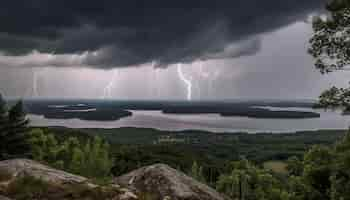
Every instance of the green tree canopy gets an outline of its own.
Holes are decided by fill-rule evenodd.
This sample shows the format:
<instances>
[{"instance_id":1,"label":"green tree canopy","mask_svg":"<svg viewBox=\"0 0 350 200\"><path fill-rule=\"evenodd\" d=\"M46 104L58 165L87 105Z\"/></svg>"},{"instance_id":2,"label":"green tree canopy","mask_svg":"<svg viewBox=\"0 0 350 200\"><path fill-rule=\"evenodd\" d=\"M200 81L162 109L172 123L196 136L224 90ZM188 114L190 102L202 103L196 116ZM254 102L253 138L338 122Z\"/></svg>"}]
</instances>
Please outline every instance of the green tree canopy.
<instances>
[{"instance_id":1,"label":"green tree canopy","mask_svg":"<svg viewBox=\"0 0 350 200\"><path fill-rule=\"evenodd\" d=\"M315 59L315 66L322 74L342 70L350 70L349 66L350 64L350 0L333 0L326 7L329 12L329 17L316 17L313 22L314 35L310 40L310 45L309 52ZM350 112L350 88L340 88L334 87L321 94L319 104L318 106L327 108L331 107L332 108L338 107L343 108L345 112Z\"/></svg>"},{"instance_id":2,"label":"green tree canopy","mask_svg":"<svg viewBox=\"0 0 350 200\"><path fill-rule=\"evenodd\" d=\"M54 167L87 177L102 180L111 176L111 168L113 167L114 161L111 157L109 144L105 141L98 137L94 137L91 141L89 138L86 142L75 137L69 137L59 142L54 135L48 132L45 132L41 129L33 129L31 132L31 137L30 141L31 147L31 152L33 159L46 163Z\"/></svg>"}]
</instances>

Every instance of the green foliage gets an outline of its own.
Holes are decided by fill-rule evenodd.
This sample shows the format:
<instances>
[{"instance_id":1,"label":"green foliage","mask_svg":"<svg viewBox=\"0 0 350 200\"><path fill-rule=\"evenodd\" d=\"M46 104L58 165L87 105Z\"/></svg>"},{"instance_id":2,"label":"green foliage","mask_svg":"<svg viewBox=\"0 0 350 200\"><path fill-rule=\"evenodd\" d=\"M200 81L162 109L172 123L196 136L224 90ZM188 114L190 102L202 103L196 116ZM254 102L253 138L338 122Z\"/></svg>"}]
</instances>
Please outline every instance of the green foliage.
<instances>
[{"instance_id":1,"label":"green foliage","mask_svg":"<svg viewBox=\"0 0 350 200\"><path fill-rule=\"evenodd\" d=\"M89 174L93 177L104 177L109 176L114 162L113 161L109 156L110 150L109 144L98 137L95 137L92 142L88 141L82 149L76 149L73 153L73 157L76 162L83 165L83 171L85 171L85 173Z\"/></svg>"},{"instance_id":2,"label":"green foliage","mask_svg":"<svg viewBox=\"0 0 350 200\"><path fill-rule=\"evenodd\" d=\"M310 194L309 189L309 188L304 182L300 176L290 176L288 179L287 189L288 193L289 199L294 200L304 200L311 199L313 198L308 198L308 194Z\"/></svg>"},{"instance_id":3,"label":"green foliage","mask_svg":"<svg viewBox=\"0 0 350 200\"><path fill-rule=\"evenodd\" d=\"M302 165L303 173L299 176L292 176L288 179L289 191L296 199L326 200L350 200L350 140L350 130L335 146L331 148L323 146L315 146L306 152L302 162L296 162ZM295 161L291 163L295 166Z\"/></svg>"},{"instance_id":4,"label":"green foliage","mask_svg":"<svg viewBox=\"0 0 350 200\"><path fill-rule=\"evenodd\" d=\"M27 126L29 122L30 121L26 118L26 114L24 111L23 102L19 100L9 111L9 126L8 133L6 139L8 154L10 155L14 155L20 157L28 153L29 149L28 138L28 130Z\"/></svg>"},{"instance_id":5,"label":"green foliage","mask_svg":"<svg viewBox=\"0 0 350 200\"><path fill-rule=\"evenodd\" d=\"M318 104L316 105L317 107L328 108L334 109L339 108L343 109L344 112L349 112L350 110L350 88L341 88L333 87L328 90L325 91L320 95Z\"/></svg>"},{"instance_id":6,"label":"green foliage","mask_svg":"<svg viewBox=\"0 0 350 200\"><path fill-rule=\"evenodd\" d=\"M306 132L294 134L259 134L255 135L241 134L221 134L220 137L200 132L172 133L172 136L177 138L186 137L188 144L169 144L165 145L152 143L153 139L158 139L157 134L170 134L166 132L160 132L155 130L133 129L116 129L106 130L96 129L90 130L80 129L64 129L47 128L43 129L44 134L50 133L54 134L59 146L64 145L68 152L76 153L64 153L71 156L58 155L57 159L62 161L64 156L69 160L75 160L70 166L65 163L66 169L75 170L74 166L83 163L89 163L89 157L82 158L81 153L88 152L94 152L93 138L96 134L107 139L112 145L108 148L115 161L112 170L114 175L120 175L140 167L156 163L165 163L175 168L188 173L199 180L203 179L200 173L205 177L206 183L210 184L229 196L249 200L274 199L293 200L340 199L335 197L346 194L348 190L346 175L344 171L348 169L346 163L336 167L338 156L343 151L346 156L347 148L344 138L333 148L332 143L344 135L344 131L328 131ZM272 171L260 168L261 164L272 160L287 163L288 173L279 174ZM228 162L228 160L236 160L237 154L246 156L250 161L244 160L237 162ZM319 180L329 186L324 187L320 184L313 184ZM131 144L130 135L135 138L136 144ZM80 169L80 173L86 170L86 174L92 174L88 169ZM320 191L327 191L324 194L320 195ZM344 156L338 158L345 161ZM145 137L149 134L153 137ZM315 144L323 144L314 147ZM335 172L338 167L339 173ZM78 150L73 150L78 146Z\"/></svg>"},{"instance_id":7,"label":"green foliage","mask_svg":"<svg viewBox=\"0 0 350 200\"><path fill-rule=\"evenodd\" d=\"M124 174L141 167L157 163L164 163L169 165L174 168L190 174L194 160L202 168L202 172L207 184L213 187L221 173L227 172L226 167L230 160L236 160L241 156L243 156L253 163L260 164L270 161L275 161L283 163L291 156L303 157L305 151L315 144L331 145L344 135L344 130L331 130L309 131L301 132L290 134L251 134L239 133L235 134L227 133L215 134L199 131L187 131L175 132L161 131L153 129L131 128L105 129L73 129L58 127L52 127L48 128L40 128L46 133L52 133L60 143L73 136L85 145L88 140L92 141L94 136L98 136L107 140L110 144L111 157L115 160L114 166L112 168L112 175L117 176ZM159 137L171 134L175 138L183 139L187 141L185 144L162 144L154 143Z\"/></svg>"},{"instance_id":8,"label":"green foliage","mask_svg":"<svg viewBox=\"0 0 350 200\"><path fill-rule=\"evenodd\" d=\"M4 159L20 157L26 157L29 150L28 137L28 130L27 126L29 122L24 111L23 105L22 101L17 102L15 105L8 110L6 103L0 93L0 159Z\"/></svg>"},{"instance_id":9,"label":"green foliage","mask_svg":"<svg viewBox=\"0 0 350 200\"><path fill-rule=\"evenodd\" d=\"M87 140L85 143L74 137L71 137L59 142L53 134L48 133L44 133L42 129L33 129L31 132L31 137L30 141L32 152L32 157L36 160L48 163L52 166L61 169L90 178L95 178L100 180L110 176L112 165L113 167L113 159L110 158L110 149L109 144L98 137L94 137L93 141Z\"/></svg>"},{"instance_id":10,"label":"green foliage","mask_svg":"<svg viewBox=\"0 0 350 200\"><path fill-rule=\"evenodd\" d=\"M331 186L330 177L332 172L333 156L331 151L328 147L320 146L314 146L305 154L303 163L304 165L303 174L303 178L306 184L309 185L313 193L313 199L330 199L330 184Z\"/></svg>"},{"instance_id":11,"label":"green foliage","mask_svg":"<svg viewBox=\"0 0 350 200\"><path fill-rule=\"evenodd\" d=\"M216 185L217 189L234 199L257 200L330 200L349 199L350 149L350 138L349 133L334 146L316 145L309 149L303 156L291 157L285 162L289 173L279 174L259 167L246 159L225 164L219 163L210 163L210 166L218 167L221 172ZM99 183L108 181L111 169L118 171L124 169L126 173L131 168L136 168L157 162L171 161L173 167L189 172L192 176L201 181L205 180L210 183L208 173L202 164L209 164L198 158L194 151L184 145L178 150L177 145L166 146L162 145L136 146L127 146L113 145L113 149L102 138L79 135L60 137L65 132L59 132L54 136L49 129L33 129L31 141L33 153L33 157L61 169L92 178L99 177ZM235 137L253 145L279 144L284 140L288 141L292 148L297 138L310 145L316 143L328 144L320 136L310 133L303 135L296 134L292 136L287 135L279 136L283 139L276 140L268 135L258 136L254 139L247 136ZM191 163L187 169L178 167L183 165L186 160L191 160ZM118 161L113 165L111 155ZM305 139L306 135L314 140Z\"/></svg>"},{"instance_id":12,"label":"green foliage","mask_svg":"<svg viewBox=\"0 0 350 200\"><path fill-rule=\"evenodd\" d=\"M299 158L295 156L290 157L287 161L287 170L289 175L294 176L298 176L302 175L303 171L303 164L301 160L299 160Z\"/></svg>"},{"instance_id":13,"label":"green foliage","mask_svg":"<svg viewBox=\"0 0 350 200\"><path fill-rule=\"evenodd\" d=\"M203 183L206 183L206 180L203 174L203 167L199 165L198 165L197 161L194 161L192 165L191 170L189 174L190 174L190 176L199 181Z\"/></svg>"},{"instance_id":14,"label":"green foliage","mask_svg":"<svg viewBox=\"0 0 350 200\"><path fill-rule=\"evenodd\" d=\"M8 117L7 105L1 94L0 95L0 159L2 159L6 156L3 154L7 153L6 145L5 140L6 135L7 135Z\"/></svg>"},{"instance_id":15,"label":"green foliage","mask_svg":"<svg viewBox=\"0 0 350 200\"><path fill-rule=\"evenodd\" d=\"M284 178L280 178L270 171L263 170L257 167L246 160L232 162L229 166L229 170L221 175L217 183L217 189L234 199L256 200L267 199L296 200L350 200L350 131L337 143L333 147L329 147L320 145L315 145L306 152L302 160L295 157L288 158L287 165L288 174Z\"/></svg>"},{"instance_id":16,"label":"green foliage","mask_svg":"<svg viewBox=\"0 0 350 200\"><path fill-rule=\"evenodd\" d=\"M331 184L332 182L331 193L332 199L340 199L349 200L350 198L350 130L347 135L340 142L336 144L335 149L334 166L334 170L331 177Z\"/></svg>"},{"instance_id":17,"label":"green foliage","mask_svg":"<svg viewBox=\"0 0 350 200\"><path fill-rule=\"evenodd\" d=\"M44 134L44 132L40 129L34 129L29 132L31 136L29 140L31 147L32 157L36 160L40 161L44 161L52 164L56 162L57 162L57 154L59 153L60 149L58 145L58 143L56 139L53 135L49 134Z\"/></svg>"},{"instance_id":18,"label":"green foliage","mask_svg":"<svg viewBox=\"0 0 350 200\"><path fill-rule=\"evenodd\" d=\"M326 73L331 72L335 70L339 70L350 64L350 49L349 51L350 42L348 39L350 33L348 29L350 22L350 18L348 17L350 13L350 5L348 0L334 0L326 7L330 13L331 17L324 19L320 17L315 18L313 24L314 34L310 41L310 45L309 52L316 60L315 64L317 69L319 69L322 73Z\"/></svg>"},{"instance_id":19,"label":"green foliage","mask_svg":"<svg viewBox=\"0 0 350 200\"><path fill-rule=\"evenodd\" d=\"M350 23L350 2L347 0L333 0L327 5L327 9L330 13L330 17L323 19L320 17L315 18L313 24L314 34L310 41L309 53L315 58L315 66L322 74L340 70L347 70L350 63L350 39L349 41L350 33L349 29ZM340 107L349 113L350 109L350 88L341 88L333 87L321 94L318 106L328 108Z\"/></svg>"},{"instance_id":20,"label":"green foliage","mask_svg":"<svg viewBox=\"0 0 350 200\"><path fill-rule=\"evenodd\" d=\"M230 163L231 169L229 173L222 174L219 178L217 183L217 187L218 191L224 193L233 199L245 200L254 200L258 199L261 200L280 199L285 198L289 195L279 186L281 185L278 179L277 179L271 174L267 170L260 169L253 165L247 160L241 160Z\"/></svg>"},{"instance_id":21,"label":"green foliage","mask_svg":"<svg viewBox=\"0 0 350 200\"><path fill-rule=\"evenodd\" d=\"M316 18L313 24L314 34L310 41L310 45L309 53L316 59L315 64L316 68L322 73L327 73L338 70L347 70L350 63L350 16L350 0L333 0L327 5L327 9L330 13L330 17L326 19ZM314 195L316 190L316 198L323 199L341 200L350 199L350 175L349 171L350 167L350 141L348 133L341 142L340 142L331 150L320 147L316 147L312 149L305 155L304 162L304 170L303 177L312 190ZM340 88L334 87L321 94L318 106L328 108L342 108L346 113L350 113L350 88Z\"/></svg>"}]
</instances>

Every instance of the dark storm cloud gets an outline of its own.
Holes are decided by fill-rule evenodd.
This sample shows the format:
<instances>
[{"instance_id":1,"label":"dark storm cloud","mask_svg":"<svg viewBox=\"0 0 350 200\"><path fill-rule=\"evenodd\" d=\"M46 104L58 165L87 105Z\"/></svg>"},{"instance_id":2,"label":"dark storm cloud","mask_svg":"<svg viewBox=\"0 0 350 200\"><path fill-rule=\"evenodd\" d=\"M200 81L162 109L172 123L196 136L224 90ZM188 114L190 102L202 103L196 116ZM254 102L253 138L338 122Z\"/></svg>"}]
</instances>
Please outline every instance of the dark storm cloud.
<instances>
[{"instance_id":1,"label":"dark storm cloud","mask_svg":"<svg viewBox=\"0 0 350 200\"><path fill-rule=\"evenodd\" d=\"M267 31L271 31L300 19L304 19L312 12L321 10L326 0L223 0L219 1L207 0L180 0L174 1L154 0L150 1L132 0L123 1L109 0L92 1L84 0L25 0L7 0L0 5L0 50L10 55L22 55L36 50L40 52L66 55L73 54L83 54L75 63L74 59L63 56L45 64L54 65L66 65L67 58L70 64L80 64L100 67L129 66L155 61L161 66L179 62L190 62L196 59L229 58L255 54L260 49L260 41L256 35Z\"/></svg>"}]
</instances>

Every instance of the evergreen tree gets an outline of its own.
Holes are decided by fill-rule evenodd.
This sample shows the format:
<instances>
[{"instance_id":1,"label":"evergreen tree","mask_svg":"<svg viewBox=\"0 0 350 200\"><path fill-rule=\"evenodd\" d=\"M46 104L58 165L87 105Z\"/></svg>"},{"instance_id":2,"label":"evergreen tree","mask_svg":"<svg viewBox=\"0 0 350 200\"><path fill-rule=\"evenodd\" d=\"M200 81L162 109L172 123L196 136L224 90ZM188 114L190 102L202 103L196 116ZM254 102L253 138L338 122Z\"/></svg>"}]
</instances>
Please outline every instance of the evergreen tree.
<instances>
[{"instance_id":1,"label":"evergreen tree","mask_svg":"<svg viewBox=\"0 0 350 200\"><path fill-rule=\"evenodd\" d=\"M28 142L28 130L27 126L29 122L24 111L22 101L17 102L15 105L8 110L6 101L5 101L0 93L0 159L7 159L17 157L25 157L29 154L30 150L30 146Z\"/></svg>"},{"instance_id":2,"label":"evergreen tree","mask_svg":"<svg viewBox=\"0 0 350 200\"><path fill-rule=\"evenodd\" d=\"M8 130L6 133L5 139L6 145L7 154L11 157L23 157L28 155L30 151L28 128L27 126L29 122L24 111L23 103L22 101L18 101L14 106L10 108L8 115Z\"/></svg>"},{"instance_id":3,"label":"evergreen tree","mask_svg":"<svg viewBox=\"0 0 350 200\"><path fill-rule=\"evenodd\" d=\"M8 119L8 112L7 105L1 94L0 95L0 160L4 159L5 158L7 153L6 146L6 138Z\"/></svg>"}]
</instances>

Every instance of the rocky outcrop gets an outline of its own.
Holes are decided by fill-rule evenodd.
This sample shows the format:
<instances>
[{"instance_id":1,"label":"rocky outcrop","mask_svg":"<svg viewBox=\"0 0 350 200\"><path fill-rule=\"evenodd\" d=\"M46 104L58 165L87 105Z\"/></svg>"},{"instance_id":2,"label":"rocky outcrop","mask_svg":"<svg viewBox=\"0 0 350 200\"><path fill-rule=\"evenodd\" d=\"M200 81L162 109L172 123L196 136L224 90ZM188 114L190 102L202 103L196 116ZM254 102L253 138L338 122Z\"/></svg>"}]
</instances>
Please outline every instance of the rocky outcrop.
<instances>
[{"instance_id":1,"label":"rocky outcrop","mask_svg":"<svg viewBox=\"0 0 350 200\"><path fill-rule=\"evenodd\" d=\"M63 171L54 169L47 166L31 160L25 159L14 159L12 160L6 160L0 162L0 170L3 174L7 174L10 179L6 182L17 179L21 177L29 176L31 177L40 179L47 182L50 182L62 185L75 184L83 184L88 182L88 179L81 176L74 175Z\"/></svg>"},{"instance_id":2,"label":"rocky outcrop","mask_svg":"<svg viewBox=\"0 0 350 200\"><path fill-rule=\"evenodd\" d=\"M127 188L140 195L149 195L152 199L157 200L225 200L226 198L221 195L213 189L204 184L201 183L172 168L167 165L161 164L157 164L150 166L141 168L122 176L115 179L115 183Z\"/></svg>"},{"instance_id":3,"label":"rocky outcrop","mask_svg":"<svg viewBox=\"0 0 350 200\"><path fill-rule=\"evenodd\" d=\"M76 200L80 199L95 200L95 199L102 200L225 200L227 199L213 189L164 164L158 164L138 169L115 179L110 185L104 186L100 186L92 183L89 179L52 168L34 161L25 159L13 159L15 160L0 161L0 200L17 199L36 199L59 200Z\"/></svg>"},{"instance_id":4,"label":"rocky outcrop","mask_svg":"<svg viewBox=\"0 0 350 200\"><path fill-rule=\"evenodd\" d=\"M56 200L61 199L65 199L69 200L74 199L100 199L123 200L136 200L138 199L136 195L127 189L122 188L118 185L100 186L92 183L86 178L68 173L63 171L54 169L34 161L25 159L13 159L13 160L0 161L0 195L4 195L8 197L12 197L16 199L17 195L32 195L31 198L25 198L28 199L38 199L50 199ZM29 194L18 194L25 192Z\"/></svg>"}]
</instances>

